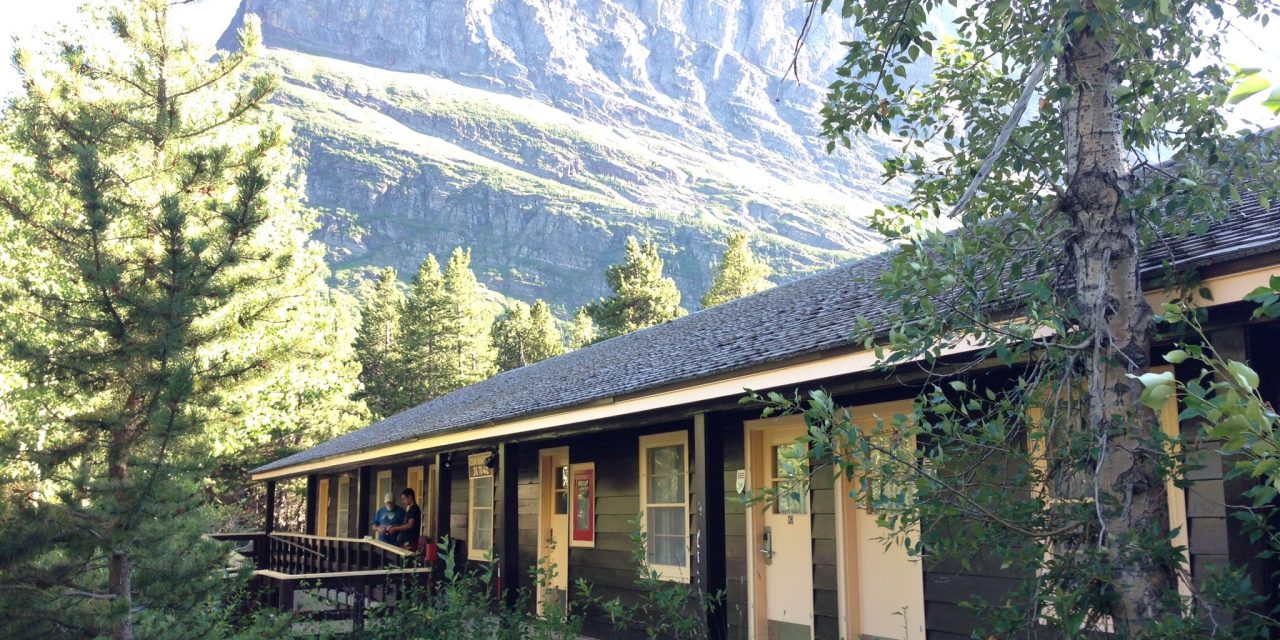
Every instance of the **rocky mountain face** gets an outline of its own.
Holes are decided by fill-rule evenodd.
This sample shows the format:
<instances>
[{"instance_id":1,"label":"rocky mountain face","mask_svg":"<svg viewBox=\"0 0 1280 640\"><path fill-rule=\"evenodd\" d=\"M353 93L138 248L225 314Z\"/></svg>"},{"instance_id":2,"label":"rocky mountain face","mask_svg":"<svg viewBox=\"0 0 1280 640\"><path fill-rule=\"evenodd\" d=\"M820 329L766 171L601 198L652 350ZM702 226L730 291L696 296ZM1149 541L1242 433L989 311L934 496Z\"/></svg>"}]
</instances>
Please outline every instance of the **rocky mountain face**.
<instances>
[{"instance_id":1,"label":"rocky mountain face","mask_svg":"<svg viewBox=\"0 0 1280 640\"><path fill-rule=\"evenodd\" d=\"M706 289L726 234L746 229L781 281L880 248L864 221L876 205L901 193L877 178L886 142L869 137L832 156L817 133L822 91L852 34L837 18L816 18L792 74L785 75L809 6L805 0L244 0L229 35L248 12L260 17L269 55L286 82L278 101L295 125L298 147L306 158L306 199L327 214L326 236L338 270L393 264L407 277L426 253L447 254L455 245L471 246L477 273L491 288L522 299L541 297L567 309L604 294L604 268L620 259L627 234L658 240L690 309Z\"/></svg>"}]
</instances>

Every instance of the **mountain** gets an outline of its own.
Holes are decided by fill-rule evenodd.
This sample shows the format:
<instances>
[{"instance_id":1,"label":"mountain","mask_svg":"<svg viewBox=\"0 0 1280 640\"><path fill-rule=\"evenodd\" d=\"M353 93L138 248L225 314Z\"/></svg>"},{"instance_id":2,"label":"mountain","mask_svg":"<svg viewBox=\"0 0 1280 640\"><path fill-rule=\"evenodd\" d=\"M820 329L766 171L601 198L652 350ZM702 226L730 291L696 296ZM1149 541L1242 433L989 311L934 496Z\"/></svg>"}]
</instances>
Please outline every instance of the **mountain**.
<instances>
[{"instance_id":1,"label":"mountain","mask_svg":"<svg viewBox=\"0 0 1280 640\"><path fill-rule=\"evenodd\" d=\"M391 264L408 277L426 253L447 254L455 245L471 246L476 270L487 286L520 299L541 297L568 309L605 293L605 266L620 259L627 234L648 235L663 246L668 265L691 309L710 283L711 269L729 233L746 229L781 281L880 249L879 239L865 224L875 206L902 193L896 185L881 186L879 159L886 155L886 140L858 139L852 149L828 156L818 130L822 92L852 35L838 19L819 16L813 23L792 75L785 75L810 4L799 0L244 0L224 39L226 45L247 13L259 15L268 49L266 63L277 67L285 84L276 101L294 122L298 149L306 160L305 196L309 205L326 212L324 236L339 271Z\"/></svg>"}]
</instances>

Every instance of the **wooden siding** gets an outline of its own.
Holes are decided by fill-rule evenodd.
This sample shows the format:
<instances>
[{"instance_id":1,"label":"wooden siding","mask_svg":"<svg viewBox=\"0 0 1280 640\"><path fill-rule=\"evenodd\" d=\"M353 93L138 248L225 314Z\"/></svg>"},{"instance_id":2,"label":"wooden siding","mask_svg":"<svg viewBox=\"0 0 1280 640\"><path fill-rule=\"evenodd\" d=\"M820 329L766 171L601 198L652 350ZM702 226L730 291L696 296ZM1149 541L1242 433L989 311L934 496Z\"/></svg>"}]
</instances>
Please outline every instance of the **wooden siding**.
<instances>
[{"instance_id":1,"label":"wooden siding","mask_svg":"<svg viewBox=\"0 0 1280 640\"><path fill-rule=\"evenodd\" d=\"M517 547L522 578L537 561L538 537L540 533L537 529L539 502L538 451L568 445L571 464L593 462L596 470L596 539L594 547L570 547L568 574L573 599L572 584L581 578L591 585L593 595L607 600L616 596L627 602L637 602L636 572L632 559L632 534L639 511L639 437L648 434L689 430L691 420L636 429L598 432L569 438L522 443L515 458L519 467L516 472L518 517ZM598 637L618 637L605 618L597 612L590 612L585 631ZM694 532L691 511L690 534Z\"/></svg>"},{"instance_id":2,"label":"wooden siding","mask_svg":"<svg viewBox=\"0 0 1280 640\"><path fill-rule=\"evenodd\" d=\"M734 640L745 640L748 636L749 614L748 592L750 586L747 562L746 506L736 488L736 475L739 470L745 470L745 447L743 427L744 414L737 414L731 418L721 418L716 421L722 430L724 489L724 550L726 574L726 584L724 608L727 627L727 638ZM758 417L757 412L750 417Z\"/></svg>"}]
</instances>

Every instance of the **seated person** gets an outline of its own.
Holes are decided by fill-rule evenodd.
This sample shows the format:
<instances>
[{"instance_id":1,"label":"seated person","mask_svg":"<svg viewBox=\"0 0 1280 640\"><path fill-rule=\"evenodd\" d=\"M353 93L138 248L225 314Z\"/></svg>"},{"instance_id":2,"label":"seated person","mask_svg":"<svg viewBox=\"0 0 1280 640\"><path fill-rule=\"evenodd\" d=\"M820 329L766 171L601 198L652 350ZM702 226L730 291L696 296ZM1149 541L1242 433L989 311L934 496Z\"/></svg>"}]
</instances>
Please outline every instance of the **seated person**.
<instances>
[{"instance_id":1,"label":"seated person","mask_svg":"<svg viewBox=\"0 0 1280 640\"><path fill-rule=\"evenodd\" d=\"M405 507L402 512L404 516L400 523L389 528L388 531L393 533L396 537L393 543L399 546L416 549L418 538L419 527L421 520L421 510L417 504L415 491L411 488L406 488L400 496Z\"/></svg>"},{"instance_id":2,"label":"seated person","mask_svg":"<svg viewBox=\"0 0 1280 640\"><path fill-rule=\"evenodd\" d=\"M393 527L403 524L405 516L405 511L394 503L393 493L385 493L384 498L384 505L376 512L373 523L375 530L378 534L378 540L397 545L398 534L391 531Z\"/></svg>"}]
</instances>

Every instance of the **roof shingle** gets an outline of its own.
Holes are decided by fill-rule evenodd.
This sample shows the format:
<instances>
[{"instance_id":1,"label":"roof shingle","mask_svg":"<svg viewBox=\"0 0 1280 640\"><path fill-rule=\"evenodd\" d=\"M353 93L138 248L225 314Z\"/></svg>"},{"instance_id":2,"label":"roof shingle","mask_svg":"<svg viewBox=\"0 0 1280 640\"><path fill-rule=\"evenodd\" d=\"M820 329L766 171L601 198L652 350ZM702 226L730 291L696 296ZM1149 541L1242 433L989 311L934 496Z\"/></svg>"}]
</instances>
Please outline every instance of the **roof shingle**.
<instances>
[{"instance_id":1,"label":"roof shingle","mask_svg":"<svg viewBox=\"0 0 1280 640\"><path fill-rule=\"evenodd\" d=\"M760 366L838 347L849 346L859 316L883 325L887 314L873 283L891 255L885 252L744 298L700 311L680 319L618 337L544 361L502 373L254 470L260 473L432 435L519 418ZM1144 273L1159 270L1162 260L1171 258L1179 267L1198 267L1280 248L1280 203L1262 212L1255 197L1248 197L1203 236L1165 237L1149 249L1143 263Z\"/></svg>"}]
</instances>

